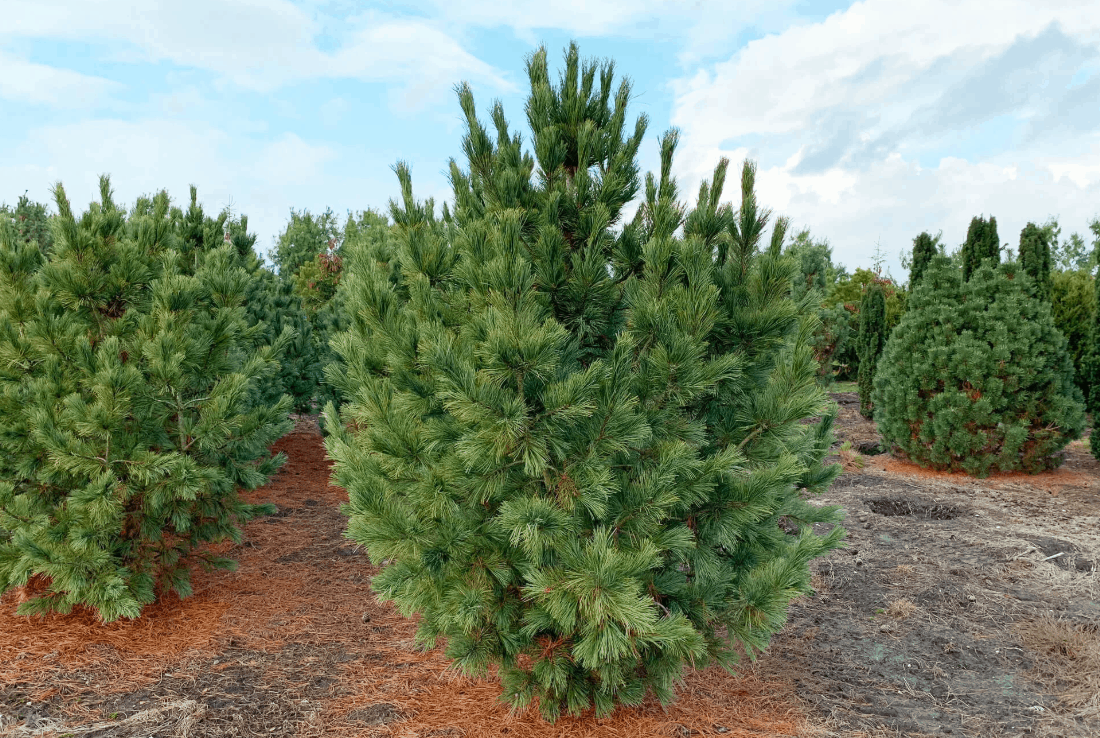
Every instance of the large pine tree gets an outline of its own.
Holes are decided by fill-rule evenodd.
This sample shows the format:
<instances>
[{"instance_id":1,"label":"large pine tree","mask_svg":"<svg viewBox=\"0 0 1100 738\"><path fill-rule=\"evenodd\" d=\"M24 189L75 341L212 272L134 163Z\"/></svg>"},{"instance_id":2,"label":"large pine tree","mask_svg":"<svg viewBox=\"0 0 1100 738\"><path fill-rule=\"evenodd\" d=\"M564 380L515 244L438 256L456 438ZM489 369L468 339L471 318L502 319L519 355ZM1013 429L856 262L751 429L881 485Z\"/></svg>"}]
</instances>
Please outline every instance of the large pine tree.
<instances>
[{"instance_id":1,"label":"large pine tree","mask_svg":"<svg viewBox=\"0 0 1100 738\"><path fill-rule=\"evenodd\" d=\"M195 561L222 568L233 563L199 548L205 542L240 539L240 524L266 509L243 502L238 491L262 485L282 461L268 452L269 445L289 428L287 397L268 405L254 402L254 387L278 370L277 358L290 334L270 346L262 341L258 325L249 325L243 304L251 276L237 265L233 247L187 251L165 194L140 200L130 218L113 200L107 178L101 180L101 200L78 219L59 184L56 191L55 245L48 255L15 238L8 227L0 235L0 507L0 592L33 582L33 597L20 606L20 613L66 612L79 605L93 609L104 620L136 617L161 588L188 594L190 565Z\"/></svg>"},{"instance_id":2,"label":"large pine tree","mask_svg":"<svg viewBox=\"0 0 1100 738\"><path fill-rule=\"evenodd\" d=\"M478 121L470 88L460 87L459 99L466 118L466 169L450 165L456 206L436 219L433 201L416 202L407 167L397 165L402 201L391 206L397 241L391 258L365 259L345 280L351 328L332 342L344 363L330 373L351 399L338 414L331 405L326 414L336 482L349 490L350 535L383 567L372 583L377 593L420 619L419 639L427 645L445 637L447 654L461 669L477 673L497 664L506 700L521 707L536 701L545 716L640 703L649 692L668 702L686 664L732 663L741 648L753 654L783 625L789 600L809 590L808 560L840 544L841 528L818 537L811 524L838 521L837 510L812 506L806 498L827 486L839 470L822 462L830 447L832 415L817 382L811 342L816 320L789 297L794 264L781 253L787 221L779 219L766 241L769 213L755 202L753 166L742 169L742 206L719 205L728 163L722 161L690 210L680 203L671 171L676 133L662 137L660 176L648 176L636 218L615 230L638 188L637 154L647 120L627 126L628 83L613 87L613 65L582 62L571 45L560 81L552 84L544 49L529 58L528 121L534 136L532 157L509 129L499 102L492 108L493 134Z\"/></svg>"}]
</instances>

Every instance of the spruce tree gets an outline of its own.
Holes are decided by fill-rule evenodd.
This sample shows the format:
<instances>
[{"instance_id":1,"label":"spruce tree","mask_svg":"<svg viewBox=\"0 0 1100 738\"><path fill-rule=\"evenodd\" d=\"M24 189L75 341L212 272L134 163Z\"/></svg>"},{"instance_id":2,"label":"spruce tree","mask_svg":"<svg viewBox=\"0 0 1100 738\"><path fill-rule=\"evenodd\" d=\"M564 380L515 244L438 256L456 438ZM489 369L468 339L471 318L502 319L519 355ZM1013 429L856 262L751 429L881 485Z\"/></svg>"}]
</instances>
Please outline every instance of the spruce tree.
<instances>
[{"instance_id":1,"label":"spruce tree","mask_svg":"<svg viewBox=\"0 0 1100 738\"><path fill-rule=\"evenodd\" d=\"M926 232L922 232L913 241L913 251L908 290L912 291L918 285L927 266L938 253L936 239Z\"/></svg>"},{"instance_id":2,"label":"spruce tree","mask_svg":"<svg viewBox=\"0 0 1100 738\"><path fill-rule=\"evenodd\" d=\"M765 241L769 213L755 202L753 166L743 168L741 207L721 205L727 162L702 184L695 209L682 206L670 171L677 138L673 131L661 138L661 174L647 177L636 218L615 230L638 188L637 152L647 125L644 117L627 127L628 82L614 88L613 64L582 63L572 44L559 83L551 83L544 49L528 58L528 121L534 136L532 157L511 131L499 102L491 110L495 135L481 126L469 87L458 88L466 123L465 169L450 163L456 206L437 219L433 202L415 200L408 168L396 166L402 198L391 205L396 241L392 254L361 260L344 279L350 328L332 342L342 361L328 372L350 399L341 410L325 411L336 482L348 490L349 534L382 568L371 586L405 614L420 613L419 640L428 646L445 637L446 655L468 673L498 665L505 699L518 708L536 702L546 718L642 702L648 692L667 703L687 664L732 663L740 648L755 654L784 622L788 601L809 589L807 561L840 544L840 528L818 537L811 524L838 521L838 510L813 506L805 498L829 485L839 470L825 463L834 415L816 381L811 339L817 322L789 296L794 263L781 253L787 221L779 219Z\"/></svg>"},{"instance_id":3,"label":"spruce tree","mask_svg":"<svg viewBox=\"0 0 1100 738\"><path fill-rule=\"evenodd\" d=\"M1035 286L1038 297L1049 302L1052 295L1052 262L1049 236L1046 231L1029 222L1021 232L1019 246L1019 260L1022 267L1029 275Z\"/></svg>"},{"instance_id":4,"label":"spruce tree","mask_svg":"<svg viewBox=\"0 0 1100 738\"><path fill-rule=\"evenodd\" d=\"M1000 245L995 218L991 216L987 221L984 216L980 217L975 216L972 220L968 229L967 238L960 254L964 280L969 280L971 276L982 264L987 258L995 267L1000 261Z\"/></svg>"},{"instance_id":5,"label":"spruce tree","mask_svg":"<svg viewBox=\"0 0 1100 738\"><path fill-rule=\"evenodd\" d=\"M101 199L77 219L61 186L56 187L55 245L48 255L14 238L9 227L0 236L0 487L0 592L35 581L38 594L20 606L19 613L67 612L77 605L93 609L104 621L136 617L164 588L188 595L190 564L229 568L233 562L200 548L203 543L241 539L240 524L271 508L244 503L238 491L261 486L283 461L268 452L269 445L290 428L287 398L265 406L252 402L252 388L279 369L276 359L289 335L268 346L258 339L258 327L248 325L243 304L250 275L236 264L232 246L186 254L165 193L139 202L130 218L113 200L108 179L101 178Z\"/></svg>"},{"instance_id":6,"label":"spruce tree","mask_svg":"<svg viewBox=\"0 0 1100 738\"><path fill-rule=\"evenodd\" d=\"M994 267L988 260L964 282L961 270L944 257L937 257L925 272L899 325L892 332L879 363L872 396L876 424L884 440L898 453L928 468L961 471L984 477L994 470L1039 472L1061 464L1063 447L1081 435L1086 420L1081 395L1073 381L1073 368L1064 337L1054 326L1049 303L1036 298L1030 278L1015 262Z\"/></svg>"},{"instance_id":7,"label":"spruce tree","mask_svg":"<svg viewBox=\"0 0 1100 738\"><path fill-rule=\"evenodd\" d=\"M886 319L886 304L882 286L875 281L869 286L861 304L859 318L858 348L859 358L858 384L860 399L860 413L867 418L871 418L873 414L872 390L878 361L887 340Z\"/></svg>"}]
</instances>

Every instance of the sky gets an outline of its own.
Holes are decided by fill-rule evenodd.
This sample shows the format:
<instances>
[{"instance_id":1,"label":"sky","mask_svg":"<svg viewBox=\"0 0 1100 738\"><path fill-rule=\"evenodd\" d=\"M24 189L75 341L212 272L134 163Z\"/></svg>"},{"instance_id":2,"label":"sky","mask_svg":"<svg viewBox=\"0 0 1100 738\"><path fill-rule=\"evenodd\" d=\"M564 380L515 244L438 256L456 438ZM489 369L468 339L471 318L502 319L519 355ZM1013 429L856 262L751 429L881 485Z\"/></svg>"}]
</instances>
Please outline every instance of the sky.
<instances>
[{"instance_id":1,"label":"sky","mask_svg":"<svg viewBox=\"0 0 1100 738\"><path fill-rule=\"evenodd\" d=\"M1057 216L1066 237L1100 214L1100 8L1095 1L868 0L853 3L782 0L642 0L349 2L342 0L191 0L187 3L128 0L5 0L0 39L0 200L13 204L24 191L34 200L49 201L51 185L62 182L76 207L96 199L98 175L110 173L117 199L126 202L163 188L179 203L194 183L206 208L247 214L261 251L269 250L293 208L315 212L384 209L398 190L392 167L399 159L410 163L416 197L451 200L446 174L450 157L461 159L462 118L453 87L464 80L472 86L483 121L498 98L514 128L526 129L524 57L544 44L555 75L567 44L575 39L583 57L609 58L633 83L632 117L643 112L651 121L640 157L643 171L658 169L657 137L671 126L682 132L673 171L688 201L721 158L757 161L759 202L833 245L833 259L851 269L872 264L878 251L892 275L905 280L900 258L920 231L941 232L949 249L961 244L973 215L994 215L1002 242L1015 244L1024 225ZM733 178L725 198L738 204Z\"/></svg>"}]
</instances>

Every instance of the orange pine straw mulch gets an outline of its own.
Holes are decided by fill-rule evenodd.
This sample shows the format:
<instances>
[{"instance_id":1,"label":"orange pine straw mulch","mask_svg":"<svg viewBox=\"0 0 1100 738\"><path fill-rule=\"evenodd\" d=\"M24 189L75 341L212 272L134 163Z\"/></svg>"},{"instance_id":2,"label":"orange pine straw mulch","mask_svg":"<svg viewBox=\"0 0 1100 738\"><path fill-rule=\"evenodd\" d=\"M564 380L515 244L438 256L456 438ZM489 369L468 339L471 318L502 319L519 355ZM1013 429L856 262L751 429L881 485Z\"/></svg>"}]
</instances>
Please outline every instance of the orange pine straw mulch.
<instances>
[{"instance_id":1,"label":"orange pine straw mulch","mask_svg":"<svg viewBox=\"0 0 1100 738\"><path fill-rule=\"evenodd\" d=\"M289 644L304 644L317 650L341 648L347 657L329 667L338 686L322 704L323 732L308 735L422 737L433 735L536 737L724 735L730 738L800 736L814 733L786 676L763 676L769 669L747 669L737 677L715 669L690 674L677 702L664 709L655 703L618 711L607 719L563 717L550 726L533 710L514 715L500 700L499 681L467 679L452 672L439 649L425 653L414 648L415 623L375 599L369 587L374 568L343 536L346 519L337 511L347 494L328 484L329 467L316 425L306 420L275 446L291 458L273 482L250 496L256 501L271 501L292 514L253 521L245 529L245 543L230 553L240 564L237 572L194 572L194 595L182 601L172 595L148 608L138 620L103 625L87 612L31 619L14 615L16 592L0 599L0 689L21 684L36 701L82 694L129 693L153 685L170 671L199 658L217 658L229 647L273 654ZM356 711L380 706L393 711L397 720L363 724ZM98 717L74 704L67 714L90 720Z\"/></svg>"}]
</instances>

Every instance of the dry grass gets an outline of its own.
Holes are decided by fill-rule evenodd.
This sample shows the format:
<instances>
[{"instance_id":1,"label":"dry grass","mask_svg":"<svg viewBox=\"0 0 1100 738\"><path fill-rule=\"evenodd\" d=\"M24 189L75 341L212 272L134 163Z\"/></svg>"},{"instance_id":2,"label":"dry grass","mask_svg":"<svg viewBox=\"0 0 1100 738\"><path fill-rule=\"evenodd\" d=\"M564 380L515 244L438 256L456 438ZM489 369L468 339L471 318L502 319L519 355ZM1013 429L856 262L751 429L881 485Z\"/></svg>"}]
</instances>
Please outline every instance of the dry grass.
<instances>
[{"instance_id":1,"label":"dry grass","mask_svg":"<svg viewBox=\"0 0 1100 738\"><path fill-rule=\"evenodd\" d=\"M916 605L907 599L901 598L890 603L885 610L885 614L897 620L902 620L913 614L918 608Z\"/></svg>"},{"instance_id":2,"label":"dry grass","mask_svg":"<svg viewBox=\"0 0 1100 738\"><path fill-rule=\"evenodd\" d=\"M1018 625L1023 643L1032 653L1035 660L1033 678L1057 696L1060 708L1071 718L1078 721L1100 720L1100 626L1094 623L1077 623L1062 619L1047 616Z\"/></svg>"},{"instance_id":3,"label":"dry grass","mask_svg":"<svg viewBox=\"0 0 1100 738\"><path fill-rule=\"evenodd\" d=\"M839 458L839 462L842 466L844 472L848 473L862 470L866 463L865 457L854 449L850 441L844 441L837 450L837 454Z\"/></svg>"}]
</instances>

